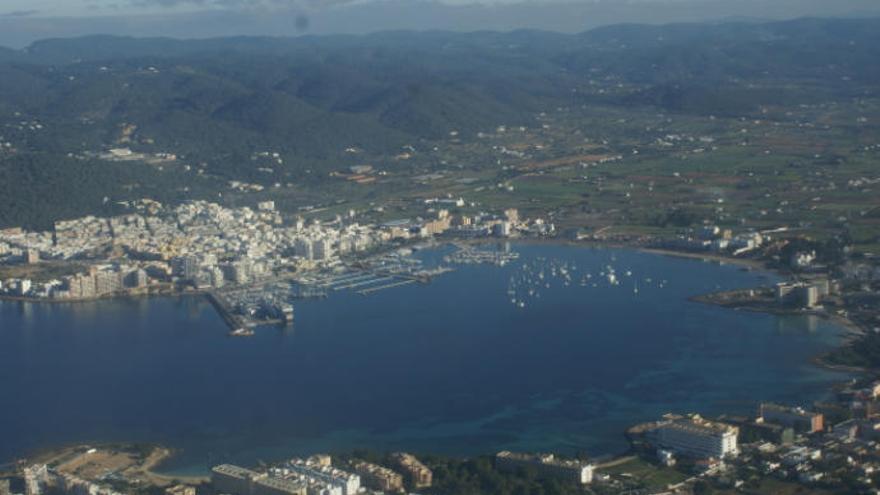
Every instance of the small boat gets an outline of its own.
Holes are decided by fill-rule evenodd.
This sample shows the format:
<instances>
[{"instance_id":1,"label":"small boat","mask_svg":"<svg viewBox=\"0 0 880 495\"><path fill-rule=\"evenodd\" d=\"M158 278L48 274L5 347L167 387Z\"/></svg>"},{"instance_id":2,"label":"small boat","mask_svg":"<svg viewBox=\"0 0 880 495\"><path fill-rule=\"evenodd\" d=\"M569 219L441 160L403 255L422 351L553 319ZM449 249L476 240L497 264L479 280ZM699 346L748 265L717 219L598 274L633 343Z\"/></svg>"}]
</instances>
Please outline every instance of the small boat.
<instances>
[{"instance_id":1,"label":"small boat","mask_svg":"<svg viewBox=\"0 0 880 495\"><path fill-rule=\"evenodd\" d=\"M254 330L242 327L236 329L229 332L229 335L235 337L243 337L252 336L255 334Z\"/></svg>"}]
</instances>

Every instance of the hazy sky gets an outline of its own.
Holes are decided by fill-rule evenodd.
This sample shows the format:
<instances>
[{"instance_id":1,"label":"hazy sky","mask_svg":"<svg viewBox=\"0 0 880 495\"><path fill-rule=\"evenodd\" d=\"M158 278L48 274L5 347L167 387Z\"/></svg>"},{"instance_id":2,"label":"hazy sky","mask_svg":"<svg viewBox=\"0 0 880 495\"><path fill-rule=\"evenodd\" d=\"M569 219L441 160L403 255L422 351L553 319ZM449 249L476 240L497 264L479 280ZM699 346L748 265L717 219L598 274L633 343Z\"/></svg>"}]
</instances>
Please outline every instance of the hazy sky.
<instances>
[{"instance_id":1,"label":"hazy sky","mask_svg":"<svg viewBox=\"0 0 880 495\"><path fill-rule=\"evenodd\" d=\"M782 19L809 16L880 16L880 0L0 0L0 45L20 47L42 38L76 36L99 33L142 36L207 37L230 35L258 35L289 36L301 34L360 33L392 29L504 30L524 28L577 32L608 24L627 22L651 23L690 22L733 18Z\"/></svg>"}]
</instances>

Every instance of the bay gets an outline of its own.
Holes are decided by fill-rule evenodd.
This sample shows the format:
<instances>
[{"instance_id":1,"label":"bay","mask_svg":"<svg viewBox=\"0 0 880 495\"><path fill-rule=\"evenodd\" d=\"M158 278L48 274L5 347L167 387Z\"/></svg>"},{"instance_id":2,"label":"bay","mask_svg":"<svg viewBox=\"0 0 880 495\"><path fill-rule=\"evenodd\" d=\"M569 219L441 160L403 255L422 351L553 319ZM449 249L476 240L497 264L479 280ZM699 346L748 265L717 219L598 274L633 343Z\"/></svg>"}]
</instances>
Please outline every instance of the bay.
<instances>
[{"instance_id":1,"label":"bay","mask_svg":"<svg viewBox=\"0 0 880 495\"><path fill-rule=\"evenodd\" d=\"M297 302L293 329L260 328L253 338L228 338L224 322L201 297L126 299L76 304L0 303L0 462L63 443L110 441L160 442L181 452L163 469L178 473L202 473L219 462L251 463L309 453L349 451L355 448L480 455L506 449L613 454L626 450L625 427L669 412L752 413L761 399L803 405L830 395L830 385L847 377L812 366L810 358L839 344L842 329L808 316L782 316L731 310L687 301L692 296L716 290L772 284L776 276L717 264L620 249L591 249L558 245L513 244L521 258L505 266L465 265L430 282L381 291L366 297L350 291L333 292L328 299ZM418 254L427 260L438 260L445 249ZM608 283L608 266L613 268L620 285ZM557 268L564 266L572 281L566 286ZM536 295L528 296L523 279L532 280ZM517 294L509 293L511 280L518 281ZM539 283L538 269L547 272Z\"/></svg>"}]
</instances>

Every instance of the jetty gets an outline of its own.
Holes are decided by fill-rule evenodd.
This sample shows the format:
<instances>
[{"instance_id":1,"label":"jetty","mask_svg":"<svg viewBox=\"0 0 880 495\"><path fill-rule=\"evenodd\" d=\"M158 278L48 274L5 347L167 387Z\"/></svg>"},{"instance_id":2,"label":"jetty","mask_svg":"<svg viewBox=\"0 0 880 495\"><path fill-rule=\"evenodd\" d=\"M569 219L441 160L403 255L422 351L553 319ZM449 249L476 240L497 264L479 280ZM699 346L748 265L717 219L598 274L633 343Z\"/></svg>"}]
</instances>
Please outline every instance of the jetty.
<instances>
[{"instance_id":1,"label":"jetty","mask_svg":"<svg viewBox=\"0 0 880 495\"><path fill-rule=\"evenodd\" d=\"M229 327L230 331L234 332L246 327L246 323L243 318L234 314L227 301L214 291L206 291L206 297Z\"/></svg>"},{"instance_id":2,"label":"jetty","mask_svg":"<svg viewBox=\"0 0 880 495\"><path fill-rule=\"evenodd\" d=\"M374 292L410 284L417 281L414 279L407 278L390 284L359 290L358 293L362 295L368 295Z\"/></svg>"}]
</instances>

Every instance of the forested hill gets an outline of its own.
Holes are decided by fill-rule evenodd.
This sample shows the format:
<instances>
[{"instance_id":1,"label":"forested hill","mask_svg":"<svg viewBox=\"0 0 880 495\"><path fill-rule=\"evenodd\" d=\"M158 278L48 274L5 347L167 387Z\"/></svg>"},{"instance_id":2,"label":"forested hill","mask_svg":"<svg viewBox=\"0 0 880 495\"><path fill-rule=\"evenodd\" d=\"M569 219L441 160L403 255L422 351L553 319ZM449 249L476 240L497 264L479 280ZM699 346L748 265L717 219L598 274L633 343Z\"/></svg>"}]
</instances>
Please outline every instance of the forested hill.
<instances>
[{"instance_id":1,"label":"forested hill","mask_svg":"<svg viewBox=\"0 0 880 495\"><path fill-rule=\"evenodd\" d=\"M576 35L529 31L504 33L394 32L369 35L286 38L233 38L202 40L142 39L99 36L38 42L22 51L0 50L0 109L58 121L93 121L91 139L100 139L122 122L136 122L142 131L191 152L193 148L228 145L230 132L241 136L245 148L262 141L271 146L288 145L295 156L326 159L349 144L382 151L417 138L437 139L452 130L468 133L502 124L528 123L533 113L552 106L581 103L656 104L672 110L712 113L748 112L778 97L773 90L796 80L808 80L832 92L843 77L873 85L880 79L880 20L803 20L775 23L689 24L661 26L622 25L603 28ZM731 104L721 95L744 79L762 85ZM588 84L604 80L622 83L630 89L600 96L588 91ZM686 101L688 91L700 96L695 103ZM196 126L201 143L190 143Z\"/></svg>"},{"instance_id":2,"label":"forested hill","mask_svg":"<svg viewBox=\"0 0 880 495\"><path fill-rule=\"evenodd\" d=\"M536 113L558 108L607 105L719 116L750 116L768 104L795 104L876 92L880 75L880 20L801 20L773 23L688 24L661 26L617 25L574 35L533 31L456 33L446 32L391 32L362 36L180 40L98 36L40 41L21 51L0 49L0 134L16 151L0 153L0 202L0 225L16 222L28 186L8 182L16 178L40 176L42 190L61 192L76 181L68 176L64 184L52 184L55 174L27 169L118 146L122 130L130 126L125 142L138 151L178 153L193 163L202 163L213 176L225 179L274 181L303 179L308 172L332 170L353 160L345 150L358 149L362 160L399 152L402 146L436 142L454 131L467 138L500 125L534 126ZM284 157L269 177L254 171L251 156L268 149ZM22 223L44 222L56 214L50 211ZM35 121L41 125L40 133L30 128Z\"/></svg>"}]
</instances>

